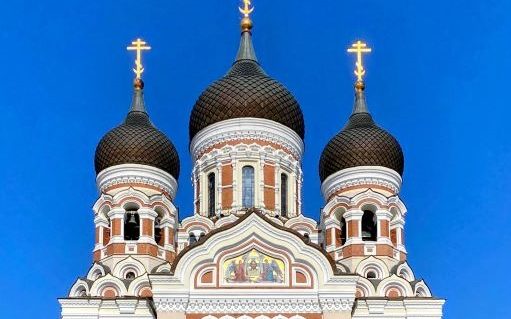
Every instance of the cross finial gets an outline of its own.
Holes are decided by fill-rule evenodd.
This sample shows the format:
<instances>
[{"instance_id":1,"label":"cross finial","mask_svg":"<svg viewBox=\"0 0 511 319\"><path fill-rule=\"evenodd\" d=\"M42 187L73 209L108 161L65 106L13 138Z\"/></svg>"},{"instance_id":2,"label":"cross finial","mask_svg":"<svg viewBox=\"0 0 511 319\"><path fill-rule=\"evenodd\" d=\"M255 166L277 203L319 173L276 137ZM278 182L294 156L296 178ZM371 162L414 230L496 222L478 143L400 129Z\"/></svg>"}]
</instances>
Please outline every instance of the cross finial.
<instances>
[{"instance_id":1,"label":"cross finial","mask_svg":"<svg viewBox=\"0 0 511 319\"><path fill-rule=\"evenodd\" d=\"M242 0L244 4L244 7L239 7L240 12L242 13L245 18L249 18L249 15L253 12L254 8L255 7L250 7L251 5L251 0Z\"/></svg>"},{"instance_id":2,"label":"cross finial","mask_svg":"<svg viewBox=\"0 0 511 319\"><path fill-rule=\"evenodd\" d=\"M371 48L367 47L367 44L360 41L360 40L352 44L351 48L350 48L346 51L349 53L356 53L357 55L356 69L354 73L357 77L357 82L363 83L363 76L365 75L365 71L362 60L362 54L371 52Z\"/></svg>"},{"instance_id":3,"label":"cross finial","mask_svg":"<svg viewBox=\"0 0 511 319\"><path fill-rule=\"evenodd\" d=\"M152 47L148 46L146 42L139 38L137 40L133 41L132 40L131 46L128 46L127 49L129 51L136 51L135 69L134 67L133 70L136 76L136 80L141 80L141 76L144 71L144 68L142 64L142 59L141 55L142 51L150 50L151 48Z\"/></svg>"}]
</instances>

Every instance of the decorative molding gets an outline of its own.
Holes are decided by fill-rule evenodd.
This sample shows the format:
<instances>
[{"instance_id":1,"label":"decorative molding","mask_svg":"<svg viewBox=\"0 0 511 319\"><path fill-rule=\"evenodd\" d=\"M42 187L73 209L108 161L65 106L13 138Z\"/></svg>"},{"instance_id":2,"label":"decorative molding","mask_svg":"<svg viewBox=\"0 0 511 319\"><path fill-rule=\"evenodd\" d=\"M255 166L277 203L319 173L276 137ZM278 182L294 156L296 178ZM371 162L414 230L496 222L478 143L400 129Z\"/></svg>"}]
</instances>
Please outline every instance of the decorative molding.
<instances>
[{"instance_id":1,"label":"decorative molding","mask_svg":"<svg viewBox=\"0 0 511 319\"><path fill-rule=\"evenodd\" d=\"M288 298L284 299L276 298L260 298L212 299L213 298L198 299L176 298L155 298L154 301L157 311L171 312L202 313L321 313L322 307L318 299L302 299L298 298L294 299ZM338 301L333 302L325 302L325 306L332 308L331 304L336 304L340 303L348 305L351 303L347 300L336 302Z\"/></svg>"},{"instance_id":2,"label":"decorative molding","mask_svg":"<svg viewBox=\"0 0 511 319\"><path fill-rule=\"evenodd\" d=\"M103 192L112 186L126 184L140 184L155 187L165 193L169 194L172 200L174 199L177 191L177 181L168 173L160 169L148 165L132 164L122 164L106 168L98 174L96 180L97 186L100 192Z\"/></svg>"},{"instance_id":3,"label":"decorative molding","mask_svg":"<svg viewBox=\"0 0 511 319\"><path fill-rule=\"evenodd\" d=\"M194 162L198 160L205 150L212 147L217 144L230 141L247 139L252 140L262 140L280 145L291 152L296 159L301 159L304 151L304 144L302 139L291 129L277 122L271 120L256 118L237 118L222 121L208 126L195 135L190 144L190 151Z\"/></svg>"},{"instance_id":4,"label":"decorative molding","mask_svg":"<svg viewBox=\"0 0 511 319\"><path fill-rule=\"evenodd\" d=\"M387 188L395 194L399 193L402 182L401 176L393 170L385 167L377 166L361 166L359 167L347 168L331 175L322 183L321 190L324 198L327 200L333 195L347 188L356 186L369 185L375 185Z\"/></svg>"},{"instance_id":5,"label":"decorative molding","mask_svg":"<svg viewBox=\"0 0 511 319\"><path fill-rule=\"evenodd\" d=\"M325 312L334 312L347 311L351 311L354 303L354 295L353 298L322 298L321 296L319 300L321 305L321 309Z\"/></svg>"}]
</instances>

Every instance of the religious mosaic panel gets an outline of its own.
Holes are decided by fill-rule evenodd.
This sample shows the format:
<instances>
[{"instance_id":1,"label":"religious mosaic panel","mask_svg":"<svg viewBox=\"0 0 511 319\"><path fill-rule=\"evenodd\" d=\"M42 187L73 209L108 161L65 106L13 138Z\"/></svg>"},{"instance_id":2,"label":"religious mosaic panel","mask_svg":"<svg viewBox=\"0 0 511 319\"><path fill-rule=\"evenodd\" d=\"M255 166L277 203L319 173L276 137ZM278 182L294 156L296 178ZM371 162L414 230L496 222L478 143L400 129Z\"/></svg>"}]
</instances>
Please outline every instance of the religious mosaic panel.
<instances>
[{"instance_id":1,"label":"religious mosaic panel","mask_svg":"<svg viewBox=\"0 0 511 319\"><path fill-rule=\"evenodd\" d=\"M285 265L283 261L260 252L253 248L251 251L239 256L225 260L222 266L223 268L224 276L223 283L229 283L252 284L281 283L285 282Z\"/></svg>"}]
</instances>

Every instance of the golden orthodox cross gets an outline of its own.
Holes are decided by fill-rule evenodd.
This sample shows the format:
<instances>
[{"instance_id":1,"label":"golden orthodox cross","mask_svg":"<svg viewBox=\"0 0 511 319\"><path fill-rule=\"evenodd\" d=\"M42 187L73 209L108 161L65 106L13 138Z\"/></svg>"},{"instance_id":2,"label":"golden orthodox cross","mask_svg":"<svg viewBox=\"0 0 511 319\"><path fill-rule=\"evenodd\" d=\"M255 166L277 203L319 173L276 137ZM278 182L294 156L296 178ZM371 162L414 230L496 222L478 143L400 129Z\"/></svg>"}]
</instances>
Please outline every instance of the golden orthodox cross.
<instances>
[{"instance_id":1,"label":"golden orthodox cross","mask_svg":"<svg viewBox=\"0 0 511 319\"><path fill-rule=\"evenodd\" d=\"M371 52L371 48L367 47L367 44L362 42L360 40L351 45L353 46L346 51L349 53L356 53L357 55L356 69L354 72L357 77L358 81L362 82L363 80L363 76L365 75L365 71L362 60L362 54Z\"/></svg>"},{"instance_id":2,"label":"golden orthodox cross","mask_svg":"<svg viewBox=\"0 0 511 319\"><path fill-rule=\"evenodd\" d=\"M136 52L135 68L133 70L136 75L136 79L141 79L141 76L144 71L144 69L142 63L142 59L141 55L142 51L149 50L152 48L149 45L148 47L146 42L139 38L137 40L133 41L132 40L131 46L128 46L126 50L131 51L135 50Z\"/></svg>"}]
</instances>

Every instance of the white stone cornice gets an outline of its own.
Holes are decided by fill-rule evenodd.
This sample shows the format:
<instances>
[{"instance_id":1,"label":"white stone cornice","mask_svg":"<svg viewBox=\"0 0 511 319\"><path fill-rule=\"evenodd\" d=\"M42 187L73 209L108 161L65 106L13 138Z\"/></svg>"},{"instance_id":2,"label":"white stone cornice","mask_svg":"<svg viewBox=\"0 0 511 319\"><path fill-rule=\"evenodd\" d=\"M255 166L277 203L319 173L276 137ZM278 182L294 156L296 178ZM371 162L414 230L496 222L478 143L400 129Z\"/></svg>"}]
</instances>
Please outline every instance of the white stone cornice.
<instances>
[{"instance_id":1,"label":"white stone cornice","mask_svg":"<svg viewBox=\"0 0 511 319\"><path fill-rule=\"evenodd\" d=\"M109 211L108 214L107 214L110 219L119 218L124 218L125 212L124 208L120 207L116 207Z\"/></svg>"},{"instance_id":2,"label":"white stone cornice","mask_svg":"<svg viewBox=\"0 0 511 319\"><path fill-rule=\"evenodd\" d=\"M352 298L341 298L343 299L335 298L321 298L320 296L320 302L323 312L332 312L351 311L354 303L354 297Z\"/></svg>"},{"instance_id":3,"label":"white stone cornice","mask_svg":"<svg viewBox=\"0 0 511 319\"><path fill-rule=\"evenodd\" d=\"M343 217L344 217L346 221L356 220L360 220L362 217L364 213L362 210L356 209L351 209L344 213Z\"/></svg>"},{"instance_id":4,"label":"white stone cornice","mask_svg":"<svg viewBox=\"0 0 511 319\"><path fill-rule=\"evenodd\" d=\"M112 186L126 184L140 184L155 187L163 192L168 193L172 200L174 199L177 191L177 182L173 176L166 172L158 168L146 165L134 164L122 164L106 168L97 175L96 181L99 192L103 192L108 188Z\"/></svg>"},{"instance_id":5,"label":"white stone cornice","mask_svg":"<svg viewBox=\"0 0 511 319\"><path fill-rule=\"evenodd\" d=\"M141 219L142 218L147 218L153 220L158 216L158 212L157 214L154 210L145 208L139 208L137 211Z\"/></svg>"},{"instance_id":6,"label":"white stone cornice","mask_svg":"<svg viewBox=\"0 0 511 319\"><path fill-rule=\"evenodd\" d=\"M274 121L260 118L237 118L218 122L208 126L195 135L190 144L190 151L194 162L198 159L205 150L217 144L230 141L247 139L250 140L261 140L277 144L287 149L299 160L302 158L304 147L303 141L296 132L286 126Z\"/></svg>"},{"instance_id":7,"label":"white stone cornice","mask_svg":"<svg viewBox=\"0 0 511 319\"><path fill-rule=\"evenodd\" d=\"M390 189L394 194L398 194L402 183L402 177L395 171L386 167L376 166L361 166L359 167L347 168L331 175L322 183L321 190L324 198L327 200L333 195L349 187L367 185L375 185L384 187Z\"/></svg>"},{"instance_id":8,"label":"white stone cornice","mask_svg":"<svg viewBox=\"0 0 511 319\"><path fill-rule=\"evenodd\" d=\"M219 313L248 313L261 312L266 313L289 312L298 312L302 313L321 312L317 300L311 299L306 300L294 299L283 299L271 298L265 299L247 298L245 299L217 300L206 299L198 300L193 300L189 303L187 311L189 313L204 313L206 309L210 312Z\"/></svg>"},{"instance_id":9,"label":"white stone cornice","mask_svg":"<svg viewBox=\"0 0 511 319\"><path fill-rule=\"evenodd\" d=\"M384 210L378 209L376 212L377 217L381 220L386 220L390 221L392 217L392 212L391 214L388 210Z\"/></svg>"}]
</instances>

